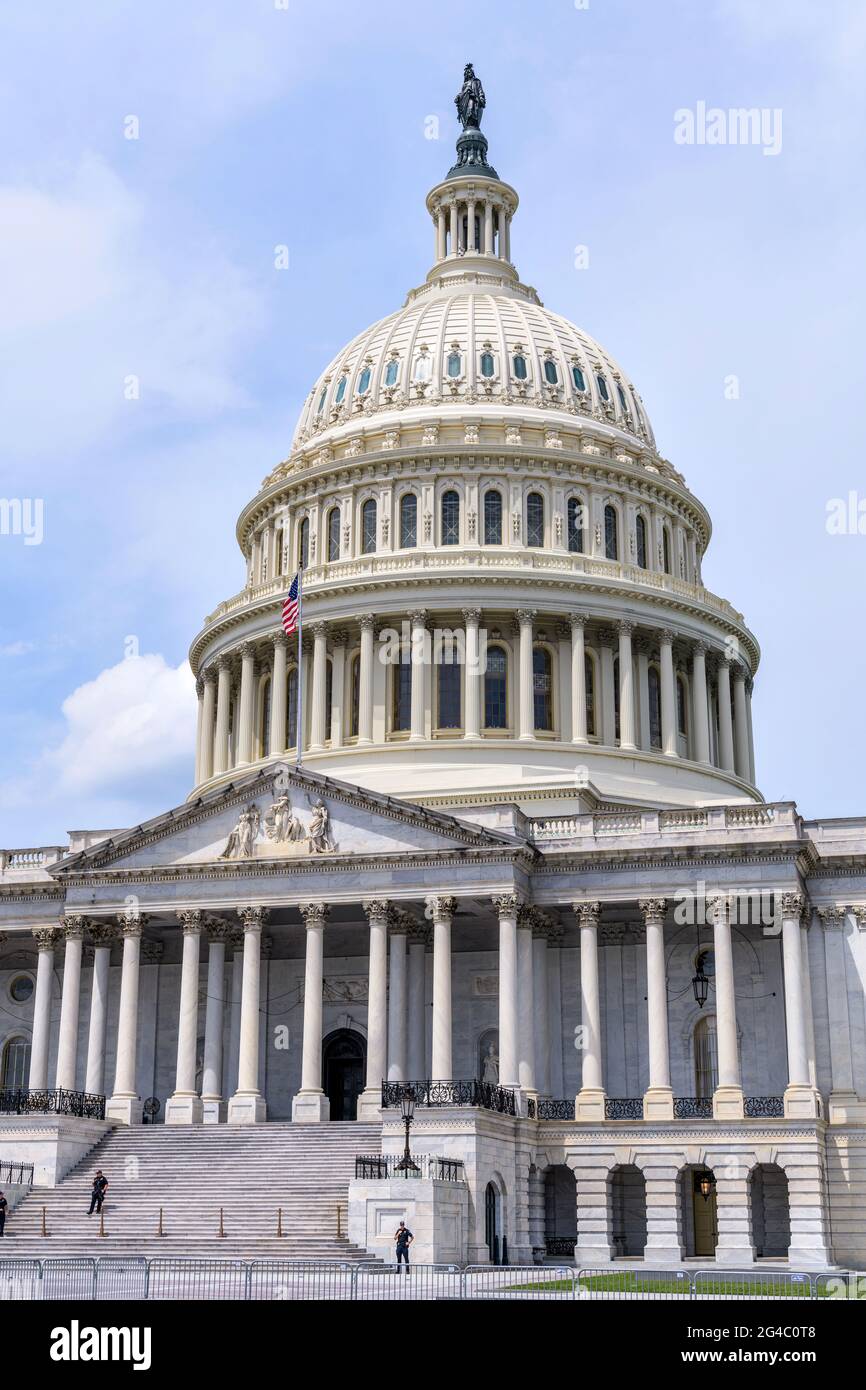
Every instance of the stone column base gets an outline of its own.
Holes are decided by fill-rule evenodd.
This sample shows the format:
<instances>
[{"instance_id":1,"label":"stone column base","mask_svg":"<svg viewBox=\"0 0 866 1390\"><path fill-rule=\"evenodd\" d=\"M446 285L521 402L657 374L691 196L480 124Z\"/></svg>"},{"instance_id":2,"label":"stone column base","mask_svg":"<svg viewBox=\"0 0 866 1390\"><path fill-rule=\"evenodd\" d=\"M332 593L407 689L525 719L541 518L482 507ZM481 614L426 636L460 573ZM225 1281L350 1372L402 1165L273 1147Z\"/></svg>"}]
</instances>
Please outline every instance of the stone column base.
<instances>
[{"instance_id":1,"label":"stone column base","mask_svg":"<svg viewBox=\"0 0 866 1390\"><path fill-rule=\"evenodd\" d=\"M786 1118L799 1119L805 1119L818 1118L820 1111L820 1099L817 1092L809 1085L789 1085L784 1092L784 1113Z\"/></svg>"},{"instance_id":2,"label":"stone column base","mask_svg":"<svg viewBox=\"0 0 866 1390\"><path fill-rule=\"evenodd\" d=\"M605 1092L601 1089L585 1088L578 1092L575 1101L575 1121L581 1121L596 1122L605 1120Z\"/></svg>"},{"instance_id":3,"label":"stone column base","mask_svg":"<svg viewBox=\"0 0 866 1390\"><path fill-rule=\"evenodd\" d=\"M330 1118L330 1105L329 1098L321 1091L302 1091L295 1094L292 1103L292 1120L296 1123L309 1123L328 1122Z\"/></svg>"},{"instance_id":4,"label":"stone column base","mask_svg":"<svg viewBox=\"0 0 866 1390\"><path fill-rule=\"evenodd\" d=\"M358 1096L356 1116L358 1121L378 1121L382 1119L382 1094L380 1088L367 1088Z\"/></svg>"},{"instance_id":5,"label":"stone column base","mask_svg":"<svg viewBox=\"0 0 866 1390\"><path fill-rule=\"evenodd\" d=\"M645 1093L643 1099L643 1114L646 1121L674 1120L674 1110L673 1093L671 1087L650 1087Z\"/></svg>"},{"instance_id":6,"label":"stone column base","mask_svg":"<svg viewBox=\"0 0 866 1390\"><path fill-rule=\"evenodd\" d=\"M662 1245L656 1246L647 1245L644 1251L643 1260L646 1265L658 1269L666 1269L671 1266L682 1264L683 1254L680 1244L674 1244L666 1246Z\"/></svg>"},{"instance_id":7,"label":"stone column base","mask_svg":"<svg viewBox=\"0 0 866 1390\"><path fill-rule=\"evenodd\" d=\"M173 1094L166 1103L165 1125L188 1125L201 1123L203 1117L202 1102L200 1097L193 1095Z\"/></svg>"},{"instance_id":8,"label":"stone column base","mask_svg":"<svg viewBox=\"0 0 866 1390\"><path fill-rule=\"evenodd\" d=\"M729 1086L718 1086L714 1092L713 1097L713 1118L727 1120L744 1118L744 1097L741 1087Z\"/></svg>"},{"instance_id":9,"label":"stone column base","mask_svg":"<svg viewBox=\"0 0 866 1390\"><path fill-rule=\"evenodd\" d=\"M731 1268L739 1268L751 1266L755 1263L755 1251L751 1245L738 1245L724 1246L717 1244L715 1255L715 1265Z\"/></svg>"},{"instance_id":10,"label":"stone column base","mask_svg":"<svg viewBox=\"0 0 866 1390\"><path fill-rule=\"evenodd\" d=\"M234 1124L242 1124L263 1123L266 1119L266 1103L264 1097L257 1093L237 1093L230 1100L228 1104L227 1121Z\"/></svg>"},{"instance_id":11,"label":"stone column base","mask_svg":"<svg viewBox=\"0 0 866 1390\"><path fill-rule=\"evenodd\" d=\"M139 1096L118 1095L110 1098L106 1103L106 1119L129 1125L140 1124L142 1119L142 1104Z\"/></svg>"},{"instance_id":12,"label":"stone column base","mask_svg":"<svg viewBox=\"0 0 866 1390\"><path fill-rule=\"evenodd\" d=\"M610 1245L606 1243L594 1244L585 1244L577 1243L574 1249L574 1256L575 1264L580 1268L593 1268L611 1264L613 1260L613 1253Z\"/></svg>"},{"instance_id":13,"label":"stone column base","mask_svg":"<svg viewBox=\"0 0 866 1390\"><path fill-rule=\"evenodd\" d=\"M866 1101L860 1099L854 1091L832 1091L828 1100L828 1120L830 1124L866 1123Z\"/></svg>"},{"instance_id":14,"label":"stone column base","mask_svg":"<svg viewBox=\"0 0 866 1390\"><path fill-rule=\"evenodd\" d=\"M220 1098L212 1097L202 1097L202 1123L210 1125L225 1123L227 1114L227 1103Z\"/></svg>"}]
</instances>

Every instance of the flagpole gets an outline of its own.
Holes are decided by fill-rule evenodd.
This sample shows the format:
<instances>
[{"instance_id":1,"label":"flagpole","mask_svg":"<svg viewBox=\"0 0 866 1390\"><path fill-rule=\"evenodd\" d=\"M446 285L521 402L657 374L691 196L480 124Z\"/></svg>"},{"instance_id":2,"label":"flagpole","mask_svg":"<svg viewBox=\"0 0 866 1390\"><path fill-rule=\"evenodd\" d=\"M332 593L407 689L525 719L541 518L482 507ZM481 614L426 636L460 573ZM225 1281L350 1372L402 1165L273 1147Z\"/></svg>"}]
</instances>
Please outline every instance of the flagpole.
<instances>
[{"instance_id":1,"label":"flagpole","mask_svg":"<svg viewBox=\"0 0 866 1390\"><path fill-rule=\"evenodd\" d=\"M296 757L295 762L296 768L300 768L302 760L303 718L303 659L302 636L302 568L298 569L298 651L297 664L298 670L296 712Z\"/></svg>"}]
</instances>

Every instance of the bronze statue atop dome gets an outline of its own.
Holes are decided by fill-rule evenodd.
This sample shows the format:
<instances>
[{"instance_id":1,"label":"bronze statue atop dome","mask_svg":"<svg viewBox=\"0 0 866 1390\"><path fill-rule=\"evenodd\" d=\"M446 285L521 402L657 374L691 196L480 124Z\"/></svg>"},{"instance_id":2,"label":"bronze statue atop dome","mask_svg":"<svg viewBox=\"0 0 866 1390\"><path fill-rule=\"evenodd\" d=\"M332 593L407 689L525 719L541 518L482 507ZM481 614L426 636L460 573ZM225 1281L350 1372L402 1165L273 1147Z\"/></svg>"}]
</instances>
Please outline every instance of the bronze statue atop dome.
<instances>
[{"instance_id":1,"label":"bronze statue atop dome","mask_svg":"<svg viewBox=\"0 0 866 1390\"><path fill-rule=\"evenodd\" d=\"M481 82L475 75L473 65L469 63L465 65L462 89L454 99L459 119L464 130L469 129L479 129L486 100Z\"/></svg>"}]
</instances>

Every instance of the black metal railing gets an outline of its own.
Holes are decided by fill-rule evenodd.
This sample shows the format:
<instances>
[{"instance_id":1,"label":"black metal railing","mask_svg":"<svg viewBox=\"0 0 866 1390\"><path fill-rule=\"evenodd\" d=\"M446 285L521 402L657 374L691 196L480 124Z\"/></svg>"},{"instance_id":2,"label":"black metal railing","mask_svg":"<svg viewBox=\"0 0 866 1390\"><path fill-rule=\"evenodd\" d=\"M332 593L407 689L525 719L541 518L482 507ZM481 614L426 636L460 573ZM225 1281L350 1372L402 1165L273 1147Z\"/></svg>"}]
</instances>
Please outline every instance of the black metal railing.
<instances>
[{"instance_id":1,"label":"black metal railing","mask_svg":"<svg viewBox=\"0 0 866 1390\"><path fill-rule=\"evenodd\" d=\"M400 1169L401 1155L356 1155L355 1162L355 1179L378 1180L409 1178L420 1178L439 1181L464 1182L464 1161L442 1157L438 1155L412 1154L412 1160L416 1165L416 1171Z\"/></svg>"},{"instance_id":2,"label":"black metal railing","mask_svg":"<svg viewBox=\"0 0 866 1390\"><path fill-rule=\"evenodd\" d=\"M577 1237L576 1233L568 1236L546 1236L545 1241L546 1255L551 1256L566 1256L573 1260Z\"/></svg>"},{"instance_id":3,"label":"black metal railing","mask_svg":"<svg viewBox=\"0 0 866 1390\"><path fill-rule=\"evenodd\" d=\"M711 1097L674 1097L674 1117L678 1119L703 1118L713 1118L713 1102Z\"/></svg>"},{"instance_id":4,"label":"black metal railing","mask_svg":"<svg viewBox=\"0 0 866 1390\"><path fill-rule=\"evenodd\" d=\"M0 1185L4 1184L10 1186L20 1185L31 1186L33 1181L34 1166L30 1164L8 1162L0 1162Z\"/></svg>"},{"instance_id":5,"label":"black metal railing","mask_svg":"<svg viewBox=\"0 0 866 1390\"><path fill-rule=\"evenodd\" d=\"M745 1097L744 1104L744 1112L746 1118L778 1118L784 1116L784 1104L782 1096L762 1096L758 1097Z\"/></svg>"},{"instance_id":6,"label":"black metal railing","mask_svg":"<svg viewBox=\"0 0 866 1390\"><path fill-rule=\"evenodd\" d=\"M13 1114L54 1114L101 1120L105 1118L106 1097L62 1089L50 1090L41 1090L2 1088L0 1092L0 1113Z\"/></svg>"},{"instance_id":7,"label":"black metal railing","mask_svg":"<svg viewBox=\"0 0 866 1390\"><path fill-rule=\"evenodd\" d=\"M643 1098L605 1098L605 1119L616 1120L638 1120L643 1119Z\"/></svg>"},{"instance_id":8,"label":"black metal railing","mask_svg":"<svg viewBox=\"0 0 866 1390\"><path fill-rule=\"evenodd\" d=\"M538 1120L573 1120L575 1116L575 1104L573 1099L542 1099L538 1101L537 1116Z\"/></svg>"},{"instance_id":9,"label":"black metal railing","mask_svg":"<svg viewBox=\"0 0 866 1390\"><path fill-rule=\"evenodd\" d=\"M415 1105L424 1107L471 1106L509 1115L516 1115L515 1091L473 1080L413 1081L403 1082L384 1082L382 1086L382 1108L399 1107L406 1089L411 1089Z\"/></svg>"}]
</instances>

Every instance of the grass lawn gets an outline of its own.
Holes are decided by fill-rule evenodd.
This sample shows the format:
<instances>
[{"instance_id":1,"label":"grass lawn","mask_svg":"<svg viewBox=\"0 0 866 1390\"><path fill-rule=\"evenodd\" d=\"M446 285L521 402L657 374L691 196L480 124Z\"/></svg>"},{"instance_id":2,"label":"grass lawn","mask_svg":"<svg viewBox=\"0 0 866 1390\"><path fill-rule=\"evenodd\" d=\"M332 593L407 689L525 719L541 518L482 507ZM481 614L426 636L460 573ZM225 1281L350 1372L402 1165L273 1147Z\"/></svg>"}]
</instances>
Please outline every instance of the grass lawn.
<instances>
[{"instance_id":1,"label":"grass lawn","mask_svg":"<svg viewBox=\"0 0 866 1390\"><path fill-rule=\"evenodd\" d=\"M688 1297L691 1291L689 1278L665 1280L635 1271L613 1271L608 1273L580 1278L579 1283L582 1290L593 1293L632 1294L665 1294ZM791 1284L770 1280L730 1280L720 1273L717 1278L704 1284L705 1296L738 1298L759 1296L789 1298L811 1298L811 1287L809 1281ZM561 1278L501 1287L497 1292L550 1291L571 1292L573 1285L572 1280ZM845 1293L834 1287L819 1286L819 1297L846 1297ZM866 1297L866 1288L861 1296Z\"/></svg>"}]
</instances>

